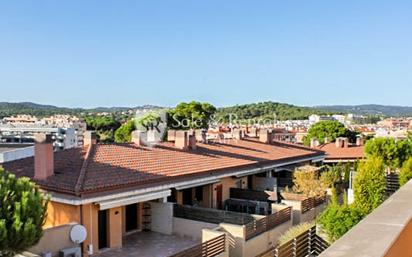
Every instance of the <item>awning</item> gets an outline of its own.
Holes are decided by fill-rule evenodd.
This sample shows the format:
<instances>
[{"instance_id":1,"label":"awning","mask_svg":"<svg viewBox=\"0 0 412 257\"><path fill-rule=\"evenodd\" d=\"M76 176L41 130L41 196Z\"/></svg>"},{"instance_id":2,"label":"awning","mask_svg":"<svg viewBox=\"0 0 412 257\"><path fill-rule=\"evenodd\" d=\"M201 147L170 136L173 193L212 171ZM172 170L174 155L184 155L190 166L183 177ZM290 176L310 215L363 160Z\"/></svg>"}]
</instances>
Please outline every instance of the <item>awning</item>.
<instances>
[{"instance_id":1,"label":"awning","mask_svg":"<svg viewBox=\"0 0 412 257\"><path fill-rule=\"evenodd\" d=\"M175 186L176 190L182 190L184 189L196 187L211 184L216 183L220 181L219 179L212 179L214 180L209 180L198 182L194 182L192 183L179 186Z\"/></svg>"},{"instance_id":2,"label":"awning","mask_svg":"<svg viewBox=\"0 0 412 257\"><path fill-rule=\"evenodd\" d=\"M99 205L100 206L100 210L104 210L116 207L142 202L153 200L170 196L171 194L171 190L166 190L162 191L152 192L136 195L133 195L125 197L114 199L98 202L94 203Z\"/></svg>"}]
</instances>

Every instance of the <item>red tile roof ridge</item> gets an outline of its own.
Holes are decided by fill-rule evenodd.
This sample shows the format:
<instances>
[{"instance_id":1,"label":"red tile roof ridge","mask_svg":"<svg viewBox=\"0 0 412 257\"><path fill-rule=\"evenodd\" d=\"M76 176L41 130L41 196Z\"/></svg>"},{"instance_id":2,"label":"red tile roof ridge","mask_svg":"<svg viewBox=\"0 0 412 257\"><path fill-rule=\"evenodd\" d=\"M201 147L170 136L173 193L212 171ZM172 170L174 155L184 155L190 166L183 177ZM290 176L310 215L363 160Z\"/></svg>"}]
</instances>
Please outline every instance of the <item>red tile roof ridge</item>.
<instances>
[{"instance_id":1,"label":"red tile roof ridge","mask_svg":"<svg viewBox=\"0 0 412 257\"><path fill-rule=\"evenodd\" d=\"M94 144L90 144L87 149L83 163L74 189L74 193L78 196L81 192L83 185L84 180L86 175L87 169L89 162L89 157L91 154L91 153L95 148Z\"/></svg>"}]
</instances>

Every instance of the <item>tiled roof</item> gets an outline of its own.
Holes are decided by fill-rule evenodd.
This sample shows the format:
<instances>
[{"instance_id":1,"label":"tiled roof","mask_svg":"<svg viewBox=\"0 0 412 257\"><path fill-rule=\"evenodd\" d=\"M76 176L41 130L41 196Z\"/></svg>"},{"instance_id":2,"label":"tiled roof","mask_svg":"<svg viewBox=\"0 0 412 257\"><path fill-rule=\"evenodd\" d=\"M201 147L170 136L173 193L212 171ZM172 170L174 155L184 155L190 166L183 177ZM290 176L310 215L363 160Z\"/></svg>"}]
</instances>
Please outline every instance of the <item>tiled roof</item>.
<instances>
[{"instance_id":1,"label":"tiled roof","mask_svg":"<svg viewBox=\"0 0 412 257\"><path fill-rule=\"evenodd\" d=\"M350 145L347 147L336 147L335 143L328 143L319 146L318 149L326 152L326 155L325 160L352 160L363 159L365 156L364 151L364 147L362 144L361 146L355 145Z\"/></svg>"},{"instance_id":2,"label":"tiled roof","mask_svg":"<svg viewBox=\"0 0 412 257\"><path fill-rule=\"evenodd\" d=\"M144 187L160 183L171 182L191 176L207 176L211 173L224 172L232 170L288 161L302 158L322 156L324 152L297 145L277 142L271 145L262 143L256 140L248 139L246 140L228 140L224 143L213 143L207 144L197 143L197 150L181 150L174 147L172 143L163 143L155 147L140 147L133 144L98 144L93 146L87 155L87 148L66 150L55 153L55 174L44 181L35 181L41 186L48 190L76 194L82 194L129 187ZM33 177L33 158L24 159L4 164L4 168L11 171L19 176Z\"/></svg>"}]
</instances>

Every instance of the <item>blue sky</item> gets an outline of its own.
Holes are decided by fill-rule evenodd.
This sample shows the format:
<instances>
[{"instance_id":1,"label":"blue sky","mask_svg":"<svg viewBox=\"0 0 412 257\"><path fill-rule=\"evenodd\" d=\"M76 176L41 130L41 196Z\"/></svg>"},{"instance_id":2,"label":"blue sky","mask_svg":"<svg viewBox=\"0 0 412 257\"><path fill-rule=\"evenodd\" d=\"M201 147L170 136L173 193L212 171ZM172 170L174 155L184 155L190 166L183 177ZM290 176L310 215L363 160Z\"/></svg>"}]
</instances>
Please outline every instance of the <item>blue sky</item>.
<instances>
[{"instance_id":1,"label":"blue sky","mask_svg":"<svg viewBox=\"0 0 412 257\"><path fill-rule=\"evenodd\" d=\"M220 106L270 100L302 105L375 103L412 106L412 1L351 0L339 1L324 0L258 1L227 0L183 1L177 0L123 1L35 1L0 1L0 101L27 101L73 107L118 106L132 106L144 104L173 105L181 101L195 100L207 101Z\"/></svg>"}]
</instances>

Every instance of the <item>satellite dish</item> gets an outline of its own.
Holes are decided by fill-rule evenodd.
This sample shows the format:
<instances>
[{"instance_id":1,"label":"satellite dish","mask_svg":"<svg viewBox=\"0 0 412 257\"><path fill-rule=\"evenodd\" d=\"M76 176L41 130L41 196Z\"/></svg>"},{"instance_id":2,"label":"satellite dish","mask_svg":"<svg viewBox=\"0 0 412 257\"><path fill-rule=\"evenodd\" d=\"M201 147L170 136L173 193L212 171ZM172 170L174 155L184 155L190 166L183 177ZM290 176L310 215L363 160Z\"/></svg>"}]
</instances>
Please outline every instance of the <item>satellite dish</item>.
<instances>
[{"instance_id":1,"label":"satellite dish","mask_svg":"<svg viewBox=\"0 0 412 257\"><path fill-rule=\"evenodd\" d=\"M81 225L74 225L71 230L70 233L70 237L71 241L77 244L79 244L83 242L86 238L87 236L87 232L85 227Z\"/></svg>"}]
</instances>

